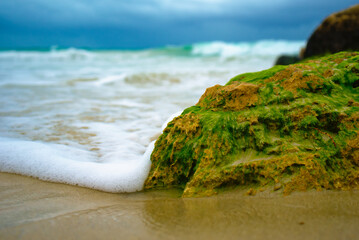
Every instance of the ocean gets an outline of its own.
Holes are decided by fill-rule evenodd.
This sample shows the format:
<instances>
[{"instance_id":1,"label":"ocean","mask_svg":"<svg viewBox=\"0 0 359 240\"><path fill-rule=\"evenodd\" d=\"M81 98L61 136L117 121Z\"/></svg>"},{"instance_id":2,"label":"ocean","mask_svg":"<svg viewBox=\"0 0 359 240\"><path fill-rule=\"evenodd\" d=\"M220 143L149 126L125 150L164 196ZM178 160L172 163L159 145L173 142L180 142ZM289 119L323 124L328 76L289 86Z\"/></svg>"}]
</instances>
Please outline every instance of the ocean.
<instances>
[{"instance_id":1,"label":"ocean","mask_svg":"<svg viewBox=\"0 0 359 240\"><path fill-rule=\"evenodd\" d=\"M51 48L47 50L4 50L0 51L0 171L30 176L44 180L82 186L109 192L132 192L141 190L150 168L150 156L156 139L168 121L188 107L196 104L205 89L216 84L224 84L231 78L241 73L257 71L270 68L279 54L297 54L305 41L292 41L262 40L264 41L235 43L215 42L199 43L186 46L168 46L161 48L138 50L88 50L71 48L65 49Z\"/></svg>"}]
</instances>

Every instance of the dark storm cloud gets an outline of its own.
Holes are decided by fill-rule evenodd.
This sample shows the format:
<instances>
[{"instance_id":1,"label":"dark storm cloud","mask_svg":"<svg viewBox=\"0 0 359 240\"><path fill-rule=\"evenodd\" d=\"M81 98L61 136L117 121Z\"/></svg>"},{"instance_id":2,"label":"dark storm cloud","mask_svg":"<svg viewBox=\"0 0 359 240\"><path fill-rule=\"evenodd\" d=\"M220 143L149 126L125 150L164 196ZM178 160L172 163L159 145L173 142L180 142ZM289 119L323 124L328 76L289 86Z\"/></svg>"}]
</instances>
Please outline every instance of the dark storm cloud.
<instances>
[{"instance_id":1,"label":"dark storm cloud","mask_svg":"<svg viewBox=\"0 0 359 240\"><path fill-rule=\"evenodd\" d=\"M179 1L165 0L143 0L131 1L97 0L4 0L0 2L0 46L7 47L22 47L60 45L64 46L93 47L123 47L127 48L150 47L171 44L187 44L192 42L217 40L232 41L248 41L262 39L306 39L323 18L331 13L353 5L357 1L349 0L336 1L318 0L303 0L299 1L285 0L253 0L249 1L233 0L183 0Z\"/></svg>"}]
</instances>

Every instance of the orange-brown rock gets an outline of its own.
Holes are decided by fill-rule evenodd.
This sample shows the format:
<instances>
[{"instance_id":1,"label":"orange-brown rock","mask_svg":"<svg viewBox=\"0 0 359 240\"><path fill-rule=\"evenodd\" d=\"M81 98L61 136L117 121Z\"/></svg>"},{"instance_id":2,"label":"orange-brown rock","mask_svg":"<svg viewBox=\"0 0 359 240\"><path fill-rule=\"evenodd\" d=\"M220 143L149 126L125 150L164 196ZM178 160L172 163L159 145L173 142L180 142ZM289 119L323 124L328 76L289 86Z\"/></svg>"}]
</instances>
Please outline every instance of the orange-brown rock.
<instances>
[{"instance_id":1,"label":"orange-brown rock","mask_svg":"<svg viewBox=\"0 0 359 240\"><path fill-rule=\"evenodd\" d=\"M236 83L226 86L216 85L207 89L206 91L200 99L197 105L206 108L220 108L224 110L238 111L254 105L258 100L258 94L257 94L259 87L258 85L247 83Z\"/></svg>"}]
</instances>

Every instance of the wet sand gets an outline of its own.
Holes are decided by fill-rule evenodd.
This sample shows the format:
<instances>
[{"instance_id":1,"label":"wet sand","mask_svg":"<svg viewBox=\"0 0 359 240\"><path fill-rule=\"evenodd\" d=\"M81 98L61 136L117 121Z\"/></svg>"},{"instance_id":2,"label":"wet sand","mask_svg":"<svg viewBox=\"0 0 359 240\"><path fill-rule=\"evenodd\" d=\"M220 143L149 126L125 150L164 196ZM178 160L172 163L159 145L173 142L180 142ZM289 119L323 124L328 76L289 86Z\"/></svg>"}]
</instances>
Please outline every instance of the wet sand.
<instances>
[{"instance_id":1,"label":"wet sand","mask_svg":"<svg viewBox=\"0 0 359 240\"><path fill-rule=\"evenodd\" d=\"M46 182L31 178L12 174L0 173L0 239L288 239L359 239L359 191L323 191L297 192L285 197L277 193L267 192L259 193L254 196L246 196L243 191L234 191L207 198L181 199L177 191L166 191L144 192L129 194L112 194L74 186Z\"/></svg>"}]
</instances>

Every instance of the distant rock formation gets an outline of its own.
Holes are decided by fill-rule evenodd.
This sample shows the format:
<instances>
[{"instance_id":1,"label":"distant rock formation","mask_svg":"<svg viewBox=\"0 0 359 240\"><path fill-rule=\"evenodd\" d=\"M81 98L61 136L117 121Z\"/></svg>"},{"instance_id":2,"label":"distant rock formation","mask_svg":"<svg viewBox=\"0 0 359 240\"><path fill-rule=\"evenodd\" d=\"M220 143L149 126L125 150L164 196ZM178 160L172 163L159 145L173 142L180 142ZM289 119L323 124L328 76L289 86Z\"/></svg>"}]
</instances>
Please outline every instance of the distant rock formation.
<instances>
[{"instance_id":1,"label":"distant rock formation","mask_svg":"<svg viewBox=\"0 0 359 240\"><path fill-rule=\"evenodd\" d=\"M301 60L299 56L293 55L282 55L278 57L275 63L275 65L287 65L295 63Z\"/></svg>"},{"instance_id":2,"label":"distant rock formation","mask_svg":"<svg viewBox=\"0 0 359 240\"><path fill-rule=\"evenodd\" d=\"M309 39L303 57L306 58L313 56L321 55L329 53L334 53L342 51L353 50L359 50L359 4L342 11L338 12L331 15L324 20L321 24L313 33Z\"/></svg>"},{"instance_id":3,"label":"distant rock formation","mask_svg":"<svg viewBox=\"0 0 359 240\"><path fill-rule=\"evenodd\" d=\"M299 56L294 56L282 55L277 58L275 65L287 65L295 63L303 59L315 56L318 56L326 54L335 53L342 51L355 51L359 50L359 4L347 9L333 14L326 18L317 28L312 34L307 42L307 46L301 52Z\"/></svg>"},{"instance_id":4,"label":"distant rock formation","mask_svg":"<svg viewBox=\"0 0 359 240\"><path fill-rule=\"evenodd\" d=\"M224 86L217 85L207 89L196 105L184 110L182 114L171 121L156 142L151 157L152 165L144 189L169 188L178 187L183 189L183 197L211 195L224 190L239 187L247 190L250 195L265 189L282 192L288 194L293 191L303 191L309 189L359 189L359 88L357 88L359 79L359 52L343 52L287 66L276 66L270 69L254 73L244 73L233 78Z\"/></svg>"}]
</instances>

